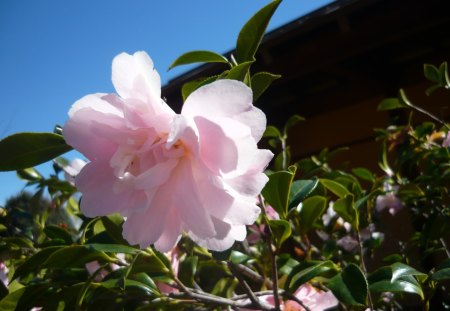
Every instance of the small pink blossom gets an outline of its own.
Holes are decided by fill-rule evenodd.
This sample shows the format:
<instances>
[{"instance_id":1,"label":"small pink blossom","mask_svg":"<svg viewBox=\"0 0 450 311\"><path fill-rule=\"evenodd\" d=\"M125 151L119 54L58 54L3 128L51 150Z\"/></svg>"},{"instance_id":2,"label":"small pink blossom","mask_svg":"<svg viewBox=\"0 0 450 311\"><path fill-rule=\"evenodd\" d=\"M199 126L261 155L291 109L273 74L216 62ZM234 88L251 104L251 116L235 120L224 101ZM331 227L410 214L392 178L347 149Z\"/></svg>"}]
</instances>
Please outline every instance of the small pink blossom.
<instances>
[{"instance_id":1,"label":"small pink blossom","mask_svg":"<svg viewBox=\"0 0 450 311\"><path fill-rule=\"evenodd\" d=\"M450 131L446 134L445 138L442 143L442 146L447 148L450 147Z\"/></svg>"},{"instance_id":2,"label":"small pink blossom","mask_svg":"<svg viewBox=\"0 0 450 311\"><path fill-rule=\"evenodd\" d=\"M0 280L4 285L7 289L9 285L8 274L9 270L7 266L3 263L5 262L0 262Z\"/></svg>"},{"instance_id":3,"label":"small pink blossom","mask_svg":"<svg viewBox=\"0 0 450 311\"><path fill-rule=\"evenodd\" d=\"M69 119L63 128L63 135L68 144L84 154L90 161L75 178L76 186L82 192L81 211L89 217L100 216L118 212L126 218L122 233L129 243L138 244L143 248L153 244L159 251L168 252L178 241L184 231L197 243L212 250L225 250L232 246L235 240L242 241L246 236L246 225L253 224L260 212L255 199L269 178L262 172L274 155L268 150L261 150L256 146L266 128L266 119L264 113L252 105L252 90L242 83L232 80L219 80L197 89L186 100L180 114L176 114L161 98L161 86L159 74L154 70L152 60L144 51L130 55L123 53L114 58L112 68L112 80L118 94L94 94L85 96L74 104L69 112Z\"/></svg>"},{"instance_id":4,"label":"small pink blossom","mask_svg":"<svg viewBox=\"0 0 450 311\"><path fill-rule=\"evenodd\" d=\"M327 309L336 307L339 303L335 296L329 291L325 292L314 287L308 283L305 283L298 288L294 293L294 296L299 300L312 311L323 311ZM289 300L285 301L281 301L280 309L286 311L303 311L305 310L300 304L293 300ZM275 307L275 301L273 295L265 295L258 298L264 303L268 305L268 306ZM241 310L251 310L247 309L241 308Z\"/></svg>"},{"instance_id":5,"label":"small pink blossom","mask_svg":"<svg viewBox=\"0 0 450 311\"><path fill-rule=\"evenodd\" d=\"M380 212L387 208L390 214L394 216L399 211L403 208L403 205L400 199L395 195L396 188L391 186L387 183L384 184L384 190L387 192L383 195L379 195L376 199L375 208L378 212Z\"/></svg>"}]
</instances>

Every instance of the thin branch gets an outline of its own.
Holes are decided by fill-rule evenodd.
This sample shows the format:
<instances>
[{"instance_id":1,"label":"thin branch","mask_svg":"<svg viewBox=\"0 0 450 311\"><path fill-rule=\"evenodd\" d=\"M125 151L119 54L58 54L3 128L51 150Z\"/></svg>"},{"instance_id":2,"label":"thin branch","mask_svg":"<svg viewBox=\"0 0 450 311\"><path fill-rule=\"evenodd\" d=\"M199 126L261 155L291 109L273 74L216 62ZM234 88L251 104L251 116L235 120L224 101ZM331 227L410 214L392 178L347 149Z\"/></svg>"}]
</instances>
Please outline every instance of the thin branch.
<instances>
[{"instance_id":1,"label":"thin branch","mask_svg":"<svg viewBox=\"0 0 450 311\"><path fill-rule=\"evenodd\" d=\"M440 241L445 251L448 258L450 258L450 251L448 246L445 240L443 239L445 238L440 238Z\"/></svg>"},{"instance_id":2,"label":"thin branch","mask_svg":"<svg viewBox=\"0 0 450 311\"><path fill-rule=\"evenodd\" d=\"M364 259L363 248L362 240L360 235L359 228L356 228L357 237L359 246L360 254L360 258L361 266L363 270L365 277L368 275ZM370 290L368 290L368 298L369 306L370 310L374 310L372 297L371 296Z\"/></svg>"},{"instance_id":3,"label":"thin branch","mask_svg":"<svg viewBox=\"0 0 450 311\"><path fill-rule=\"evenodd\" d=\"M262 283L270 289L274 288L273 287L273 282L263 277L253 270L246 266L242 264L236 264L235 267L239 272L245 275L254 281Z\"/></svg>"},{"instance_id":4,"label":"thin branch","mask_svg":"<svg viewBox=\"0 0 450 311\"><path fill-rule=\"evenodd\" d=\"M256 307L262 310L272 310L272 307L260 301L254 293L248 284L242 277L238 272L236 268L235 269L235 264L230 261L227 262L229 268L233 275L234 276L238 279L240 285L242 286L248 297Z\"/></svg>"},{"instance_id":5,"label":"thin branch","mask_svg":"<svg viewBox=\"0 0 450 311\"><path fill-rule=\"evenodd\" d=\"M271 261L272 265L271 268L272 272L273 292L275 307L276 310L280 310L280 302L278 290L279 286L278 285L278 272L276 258L276 251L272 250L273 233L268 222L266 222L268 230L267 245L268 243L269 250L271 257ZM264 219L267 220L267 216L265 212L266 210L264 199L261 194L259 197L261 204L261 210L264 216Z\"/></svg>"}]
</instances>

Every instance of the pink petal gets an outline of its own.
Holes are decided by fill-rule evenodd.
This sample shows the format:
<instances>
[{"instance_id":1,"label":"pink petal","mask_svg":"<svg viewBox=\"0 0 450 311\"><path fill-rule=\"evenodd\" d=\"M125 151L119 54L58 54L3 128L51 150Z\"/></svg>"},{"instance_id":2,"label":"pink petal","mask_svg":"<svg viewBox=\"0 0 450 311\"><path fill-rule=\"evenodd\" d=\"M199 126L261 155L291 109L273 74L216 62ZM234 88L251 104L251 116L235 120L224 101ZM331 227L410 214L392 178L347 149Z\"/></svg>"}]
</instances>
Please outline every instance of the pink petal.
<instances>
[{"instance_id":1,"label":"pink petal","mask_svg":"<svg viewBox=\"0 0 450 311\"><path fill-rule=\"evenodd\" d=\"M235 142L227 136L221 126L209 120L202 117L196 117L195 122L198 128L200 139L200 157L212 172L216 173L223 172L228 172L237 168L238 157L237 148Z\"/></svg>"},{"instance_id":2,"label":"pink petal","mask_svg":"<svg viewBox=\"0 0 450 311\"><path fill-rule=\"evenodd\" d=\"M147 204L145 198L138 192L125 191L118 193L114 190L117 179L113 174L111 168L103 162L95 161L87 164L77 176L75 181L78 188L83 194L81 202L81 210L87 217L93 217L106 215L122 211L127 208L139 206Z\"/></svg>"},{"instance_id":3,"label":"pink petal","mask_svg":"<svg viewBox=\"0 0 450 311\"><path fill-rule=\"evenodd\" d=\"M181 237L181 220L177 210L172 208L168 214L166 219L165 228L158 240L154 244L155 248L162 252L169 252L177 243Z\"/></svg>"},{"instance_id":4,"label":"pink petal","mask_svg":"<svg viewBox=\"0 0 450 311\"><path fill-rule=\"evenodd\" d=\"M192 116L202 116L208 119L213 119L223 117L231 118L249 127L253 136L255 141L259 141L266 126L266 119L264 114L258 109L254 107L252 102L253 96L251 89L241 82L233 80L219 80L204 86L191 93L183 106L182 114Z\"/></svg>"}]
</instances>

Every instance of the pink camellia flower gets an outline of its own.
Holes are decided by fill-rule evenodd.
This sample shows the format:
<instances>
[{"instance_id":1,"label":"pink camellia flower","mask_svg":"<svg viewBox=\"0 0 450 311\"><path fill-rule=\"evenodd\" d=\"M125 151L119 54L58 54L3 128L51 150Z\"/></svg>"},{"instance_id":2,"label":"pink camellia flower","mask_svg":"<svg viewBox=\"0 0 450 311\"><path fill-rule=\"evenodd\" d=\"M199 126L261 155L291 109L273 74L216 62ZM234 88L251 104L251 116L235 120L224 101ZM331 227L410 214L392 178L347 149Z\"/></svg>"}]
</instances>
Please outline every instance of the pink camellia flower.
<instances>
[{"instance_id":1,"label":"pink camellia flower","mask_svg":"<svg viewBox=\"0 0 450 311\"><path fill-rule=\"evenodd\" d=\"M0 280L4 285L7 289L9 284L8 275L9 270L8 268L5 264L4 262L0 262Z\"/></svg>"},{"instance_id":2,"label":"pink camellia flower","mask_svg":"<svg viewBox=\"0 0 450 311\"><path fill-rule=\"evenodd\" d=\"M450 147L450 132L448 132L445 137L442 143L442 146L447 148Z\"/></svg>"},{"instance_id":3,"label":"pink camellia flower","mask_svg":"<svg viewBox=\"0 0 450 311\"><path fill-rule=\"evenodd\" d=\"M379 212L384 211L382 210L388 209L389 213L394 216L396 214L403 208L403 205L400 199L396 196L395 192L397 189L397 187L394 187L387 183L385 183L383 187L386 192L384 195L381 195L377 196L375 205L375 209Z\"/></svg>"},{"instance_id":4,"label":"pink camellia flower","mask_svg":"<svg viewBox=\"0 0 450 311\"><path fill-rule=\"evenodd\" d=\"M304 304L307 307L312 311L323 311L332 308L336 307L339 303L336 297L329 291L326 292L318 289L308 283L305 283L298 288L294 293L294 296ZM289 300L285 301L281 301L280 309L286 311L303 311L306 309L297 302L293 300ZM265 295L258 298L265 304L271 307L275 307L275 301L273 295ZM251 310L249 309L241 308L240 310ZM250 302L249 298L247 301Z\"/></svg>"},{"instance_id":5,"label":"pink camellia flower","mask_svg":"<svg viewBox=\"0 0 450 311\"><path fill-rule=\"evenodd\" d=\"M252 90L241 82L230 80L219 80L198 89L187 98L180 114L176 114L161 98L160 79L149 56L144 52L137 52L133 55L122 53L114 58L112 68L112 78L117 94L99 94L87 95L75 103L69 111L69 119L62 130L67 143L85 155L90 161L76 177L76 185L82 193L81 211L89 217L99 216L119 212L126 218L122 233L129 243L138 244L143 248L152 244L160 251L167 252L178 242L182 232L186 232L197 243L213 250L224 250L232 246L235 240L243 240L246 235L246 225L252 224L260 213L255 199L268 179L263 171L273 156L269 150L259 150L257 144L266 128L266 119L264 113L252 105Z\"/></svg>"},{"instance_id":6,"label":"pink camellia flower","mask_svg":"<svg viewBox=\"0 0 450 311\"><path fill-rule=\"evenodd\" d=\"M76 158L71 161L69 165L65 166L62 168L64 172L64 177L70 184L74 185L75 183L75 178L79 173L83 167L87 164L84 160L77 158Z\"/></svg>"}]
</instances>

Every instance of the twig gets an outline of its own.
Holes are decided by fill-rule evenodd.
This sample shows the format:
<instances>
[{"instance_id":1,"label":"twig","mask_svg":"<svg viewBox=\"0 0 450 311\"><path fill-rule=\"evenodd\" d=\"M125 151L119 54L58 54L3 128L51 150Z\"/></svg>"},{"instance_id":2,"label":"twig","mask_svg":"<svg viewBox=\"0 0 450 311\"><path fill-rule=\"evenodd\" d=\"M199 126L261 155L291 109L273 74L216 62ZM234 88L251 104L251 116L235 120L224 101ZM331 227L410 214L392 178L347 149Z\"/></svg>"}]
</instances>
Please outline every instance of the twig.
<instances>
[{"instance_id":1,"label":"twig","mask_svg":"<svg viewBox=\"0 0 450 311\"><path fill-rule=\"evenodd\" d=\"M365 277L368 275L364 259L363 248L362 240L360 235L359 228L356 228L357 237L359 246L360 254L360 258L361 266L363 270ZM370 290L368 290L368 296L369 308L370 310L374 310L372 297L371 296Z\"/></svg>"},{"instance_id":2,"label":"twig","mask_svg":"<svg viewBox=\"0 0 450 311\"><path fill-rule=\"evenodd\" d=\"M250 278L254 281L256 281L262 283L270 289L274 288L273 287L273 282L263 277L253 270L246 266L242 264L236 264L235 266L236 270Z\"/></svg>"},{"instance_id":3,"label":"twig","mask_svg":"<svg viewBox=\"0 0 450 311\"><path fill-rule=\"evenodd\" d=\"M275 305L275 310L280 310L280 302L278 290L278 275L276 257L276 252L272 248L273 233L268 222L266 221L267 226L269 235L268 233L267 241L271 258L272 267L271 268L272 271L273 293ZM264 216L264 219L267 220L267 216L265 212L266 208L264 200L264 199L261 194L259 197L261 204L261 210Z\"/></svg>"},{"instance_id":4,"label":"twig","mask_svg":"<svg viewBox=\"0 0 450 311\"><path fill-rule=\"evenodd\" d=\"M445 251L448 258L450 258L450 251L446 242L444 239L444 238L441 237L440 240L441 243L444 248Z\"/></svg>"},{"instance_id":5,"label":"twig","mask_svg":"<svg viewBox=\"0 0 450 311\"><path fill-rule=\"evenodd\" d=\"M236 268L235 269L235 264L230 261L227 262L229 268L232 273L238 280L241 286L242 286L248 297L256 307L262 310L272 310L272 307L260 301L254 293L248 284L242 277L238 272Z\"/></svg>"}]
</instances>

